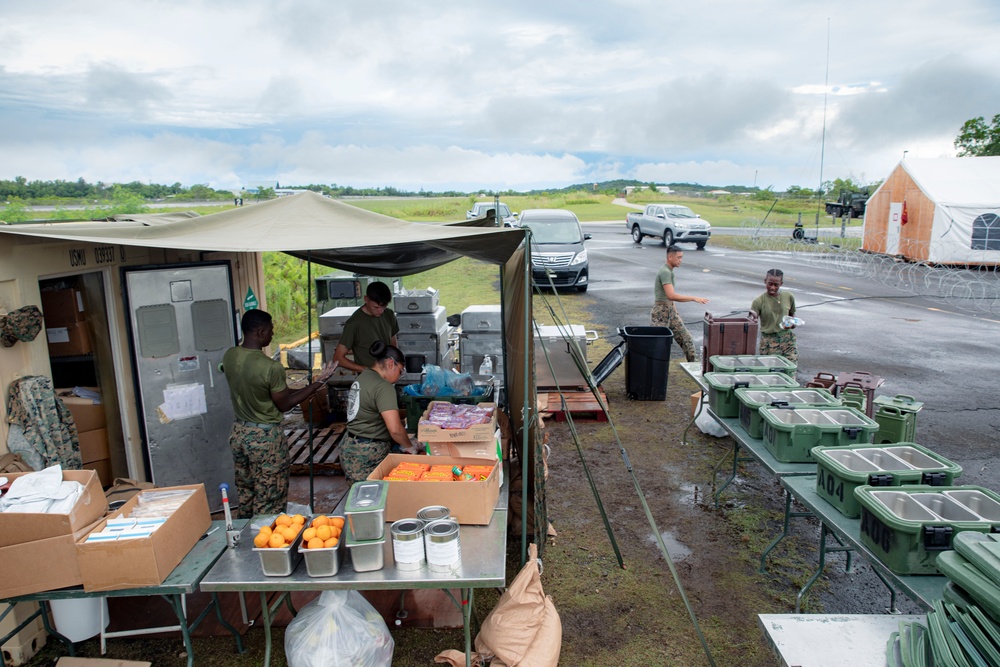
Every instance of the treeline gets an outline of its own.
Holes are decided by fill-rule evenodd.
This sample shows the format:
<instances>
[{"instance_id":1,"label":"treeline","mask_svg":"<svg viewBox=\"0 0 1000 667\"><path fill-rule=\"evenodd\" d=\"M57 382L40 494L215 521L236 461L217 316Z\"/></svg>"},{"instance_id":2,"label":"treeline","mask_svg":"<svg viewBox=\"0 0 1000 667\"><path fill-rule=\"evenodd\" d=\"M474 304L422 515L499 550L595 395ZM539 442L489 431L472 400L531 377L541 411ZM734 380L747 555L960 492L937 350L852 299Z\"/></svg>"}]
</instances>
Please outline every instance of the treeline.
<instances>
[{"instance_id":1,"label":"treeline","mask_svg":"<svg viewBox=\"0 0 1000 667\"><path fill-rule=\"evenodd\" d=\"M198 200L229 199L233 196L230 190L219 191L201 184L185 187L178 182L172 185L150 184L135 181L123 184L89 183L83 178L72 181L59 180L45 181L37 180L29 181L23 177L19 176L11 180L0 179L0 203L14 199L30 202L53 200L108 201L117 192L123 190L146 200L173 198Z\"/></svg>"}]
</instances>

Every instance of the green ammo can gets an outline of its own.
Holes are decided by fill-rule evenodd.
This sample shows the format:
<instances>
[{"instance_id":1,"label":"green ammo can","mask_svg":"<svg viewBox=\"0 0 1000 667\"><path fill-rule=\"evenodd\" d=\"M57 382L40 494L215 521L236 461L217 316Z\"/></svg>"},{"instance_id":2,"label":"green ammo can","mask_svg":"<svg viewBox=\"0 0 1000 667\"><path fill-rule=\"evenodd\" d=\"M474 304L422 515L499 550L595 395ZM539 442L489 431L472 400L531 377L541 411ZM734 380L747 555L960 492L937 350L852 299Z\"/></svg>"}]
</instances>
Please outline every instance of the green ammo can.
<instances>
[{"instance_id":1,"label":"green ammo can","mask_svg":"<svg viewBox=\"0 0 1000 667\"><path fill-rule=\"evenodd\" d=\"M765 406L758 410L764 423L762 428L764 445L778 461L792 463L814 463L811 452L812 448L820 445L841 446L870 443L872 435L877 431L878 425L862 413L850 407L814 408L798 409L794 408Z\"/></svg>"},{"instance_id":2,"label":"green ammo can","mask_svg":"<svg viewBox=\"0 0 1000 667\"><path fill-rule=\"evenodd\" d=\"M812 455L817 464L817 494L834 506L846 517L853 518L860 516L861 509L853 490L860 486L890 487L908 485L949 486L963 473L960 466L915 443L898 443L890 446L865 444L845 447L832 447L822 446L813 448Z\"/></svg>"},{"instance_id":3,"label":"green ammo can","mask_svg":"<svg viewBox=\"0 0 1000 667\"><path fill-rule=\"evenodd\" d=\"M739 414L740 424L752 438L762 439L762 423L759 412L759 408L767 405L776 406L788 406L796 408L819 407L838 407L842 402L825 389L811 388L769 389L739 388L734 391L739 404Z\"/></svg>"},{"instance_id":4,"label":"green ammo can","mask_svg":"<svg viewBox=\"0 0 1000 667\"><path fill-rule=\"evenodd\" d=\"M740 387L765 389L771 387L797 387L798 383L794 379L783 373L735 373L712 372L702 375L709 389L709 406L716 415L722 418L734 418L739 416L739 408L740 404L733 391Z\"/></svg>"},{"instance_id":5,"label":"green ammo can","mask_svg":"<svg viewBox=\"0 0 1000 667\"><path fill-rule=\"evenodd\" d=\"M875 438L875 443L911 442L915 439L916 419L916 413L922 409L924 403L916 401L912 396L899 394L892 398L880 396L874 399L875 411L873 418L881 426Z\"/></svg>"},{"instance_id":6,"label":"green ammo can","mask_svg":"<svg viewBox=\"0 0 1000 667\"><path fill-rule=\"evenodd\" d=\"M889 569L898 574L938 574L937 555L953 549L953 539L957 534L967 531L990 533L1000 528L1000 495L993 491L977 486L936 487L917 485L889 489L867 486L856 487L854 493L861 507L860 539Z\"/></svg>"}]
</instances>

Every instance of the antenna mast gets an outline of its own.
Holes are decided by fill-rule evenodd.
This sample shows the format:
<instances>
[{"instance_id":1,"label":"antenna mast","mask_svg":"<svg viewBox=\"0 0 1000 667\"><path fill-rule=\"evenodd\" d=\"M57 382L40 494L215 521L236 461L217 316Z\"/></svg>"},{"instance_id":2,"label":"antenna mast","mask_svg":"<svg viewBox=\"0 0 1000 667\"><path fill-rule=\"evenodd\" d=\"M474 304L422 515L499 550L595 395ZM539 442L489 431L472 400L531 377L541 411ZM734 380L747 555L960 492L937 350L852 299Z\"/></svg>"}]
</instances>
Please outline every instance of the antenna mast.
<instances>
[{"instance_id":1,"label":"antenna mast","mask_svg":"<svg viewBox=\"0 0 1000 667\"><path fill-rule=\"evenodd\" d=\"M823 174L825 154L825 141L827 110L828 87L829 73L830 47L830 20L828 17L826 68L824 83L824 93L823 120L821 144L820 174L818 192L818 202L816 218L816 223L818 228L819 209L822 204L823 184Z\"/></svg>"}]
</instances>

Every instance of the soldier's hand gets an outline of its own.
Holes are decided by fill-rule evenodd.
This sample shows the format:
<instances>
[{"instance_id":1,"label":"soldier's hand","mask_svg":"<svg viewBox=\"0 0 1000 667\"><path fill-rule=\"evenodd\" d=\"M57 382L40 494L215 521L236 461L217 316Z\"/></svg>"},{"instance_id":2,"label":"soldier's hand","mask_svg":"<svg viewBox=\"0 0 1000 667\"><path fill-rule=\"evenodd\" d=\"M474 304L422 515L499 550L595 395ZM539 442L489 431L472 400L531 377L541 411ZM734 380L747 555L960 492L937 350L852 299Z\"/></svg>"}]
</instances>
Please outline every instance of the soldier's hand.
<instances>
[{"instance_id":1,"label":"soldier's hand","mask_svg":"<svg viewBox=\"0 0 1000 667\"><path fill-rule=\"evenodd\" d=\"M319 375L317 376L316 381L325 382L331 377L340 364L337 361L331 360L324 365Z\"/></svg>"}]
</instances>

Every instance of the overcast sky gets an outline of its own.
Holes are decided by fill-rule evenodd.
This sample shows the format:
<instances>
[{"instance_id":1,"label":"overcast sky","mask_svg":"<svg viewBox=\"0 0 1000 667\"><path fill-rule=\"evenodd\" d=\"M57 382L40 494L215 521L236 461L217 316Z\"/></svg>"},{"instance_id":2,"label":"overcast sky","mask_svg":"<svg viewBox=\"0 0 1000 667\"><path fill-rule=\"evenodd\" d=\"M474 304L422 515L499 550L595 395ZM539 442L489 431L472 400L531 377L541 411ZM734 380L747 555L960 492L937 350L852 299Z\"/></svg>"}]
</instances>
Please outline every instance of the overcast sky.
<instances>
[{"instance_id":1,"label":"overcast sky","mask_svg":"<svg viewBox=\"0 0 1000 667\"><path fill-rule=\"evenodd\" d=\"M995 0L782 0L675 2L660 0L506 2L430 0L303 1L217 0L123 1L34 0L0 3L0 178L201 184L231 189L262 180L288 185L316 183L434 190L531 189L624 178L661 182L816 187L820 181L825 96L826 134L822 178L883 179L902 157L954 156L953 141L967 118L1000 114L1000 3ZM829 18L829 86L826 80Z\"/></svg>"}]
</instances>

